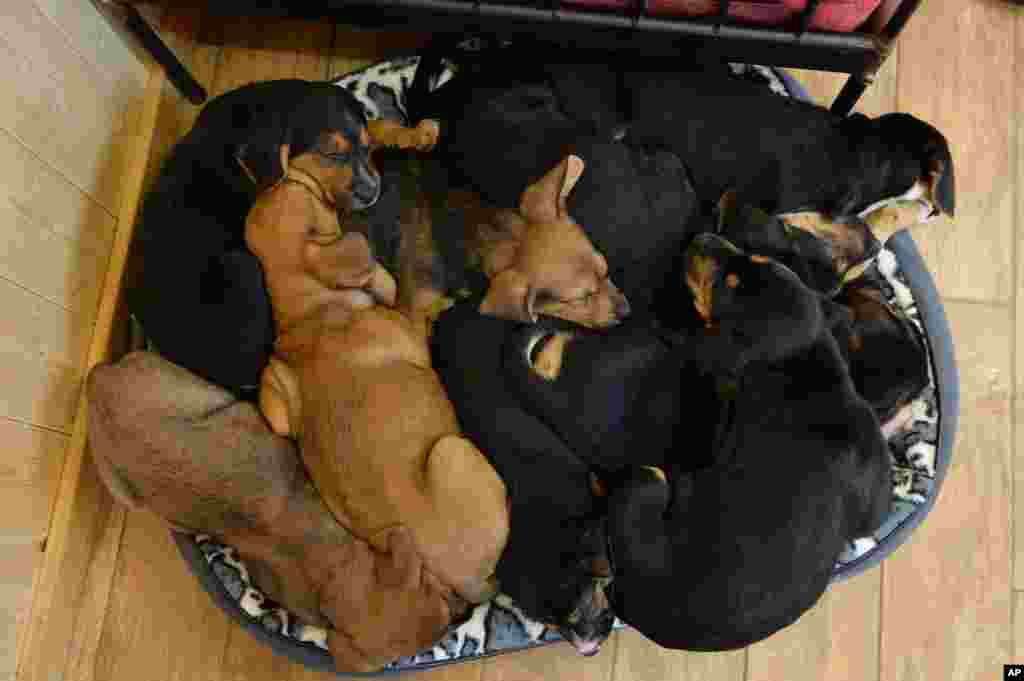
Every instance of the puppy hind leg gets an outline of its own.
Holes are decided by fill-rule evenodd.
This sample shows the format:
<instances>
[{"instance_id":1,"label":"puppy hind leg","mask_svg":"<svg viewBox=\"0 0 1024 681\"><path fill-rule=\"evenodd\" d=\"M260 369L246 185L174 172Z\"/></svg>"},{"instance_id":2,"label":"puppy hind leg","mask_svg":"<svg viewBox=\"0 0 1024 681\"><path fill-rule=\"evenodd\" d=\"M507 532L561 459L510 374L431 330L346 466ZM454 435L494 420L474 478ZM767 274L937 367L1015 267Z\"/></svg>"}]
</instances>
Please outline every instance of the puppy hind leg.
<instances>
[{"instance_id":1,"label":"puppy hind leg","mask_svg":"<svg viewBox=\"0 0 1024 681\"><path fill-rule=\"evenodd\" d=\"M301 426L301 394L297 377L290 367L276 358L271 358L261 377L259 396L260 409L275 434L287 437L299 437Z\"/></svg>"},{"instance_id":2,"label":"puppy hind leg","mask_svg":"<svg viewBox=\"0 0 1024 681\"><path fill-rule=\"evenodd\" d=\"M461 563L467 566L463 579L452 585L461 597L473 603L483 602L496 595L498 586L494 573L499 558L504 549L509 534L509 521L506 486L480 450L470 440L458 435L448 435L439 439L432 448L426 460L426 480L435 514L455 528L456 534L450 537L453 555L460 555Z\"/></svg>"}]
</instances>

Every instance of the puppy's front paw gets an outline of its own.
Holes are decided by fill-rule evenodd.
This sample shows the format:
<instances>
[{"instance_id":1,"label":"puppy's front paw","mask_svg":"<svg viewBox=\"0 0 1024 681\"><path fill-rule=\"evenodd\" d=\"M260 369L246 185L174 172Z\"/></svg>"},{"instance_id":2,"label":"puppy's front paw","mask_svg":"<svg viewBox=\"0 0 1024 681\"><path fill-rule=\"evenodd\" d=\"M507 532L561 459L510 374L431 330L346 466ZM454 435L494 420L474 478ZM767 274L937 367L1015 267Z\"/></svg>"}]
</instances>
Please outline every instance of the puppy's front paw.
<instances>
[{"instance_id":1,"label":"puppy's front paw","mask_svg":"<svg viewBox=\"0 0 1024 681\"><path fill-rule=\"evenodd\" d=\"M414 148L418 151L425 152L431 151L436 145L440 137L440 126L438 122L432 119L425 119L420 121L414 130L415 136Z\"/></svg>"}]
</instances>

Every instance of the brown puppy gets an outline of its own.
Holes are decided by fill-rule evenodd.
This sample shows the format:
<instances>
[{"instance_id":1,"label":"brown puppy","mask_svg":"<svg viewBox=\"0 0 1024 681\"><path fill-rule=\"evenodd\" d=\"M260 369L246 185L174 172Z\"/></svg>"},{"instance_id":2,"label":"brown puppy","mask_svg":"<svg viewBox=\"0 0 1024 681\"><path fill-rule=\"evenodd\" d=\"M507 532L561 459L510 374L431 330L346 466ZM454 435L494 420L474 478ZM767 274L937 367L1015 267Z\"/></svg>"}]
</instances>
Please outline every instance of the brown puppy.
<instances>
[{"instance_id":1,"label":"brown puppy","mask_svg":"<svg viewBox=\"0 0 1024 681\"><path fill-rule=\"evenodd\" d=\"M518 321L535 322L540 314L561 318L591 328L605 328L621 322L629 313L628 300L609 278L607 261L596 249L582 228L568 213L567 198L584 171L584 162L579 157L570 155L536 182L526 188L521 197L518 211L492 209L481 205L479 197L464 191L454 192L450 200L463 210L469 246L490 281L488 292L480 307L482 313Z\"/></svg>"},{"instance_id":2,"label":"brown puppy","mask_svg":"<svg viewBox=\"0 0 1024 681\"><path fill-rule=\"evenodd\" d=\"M211 534L238 549L262 591L311 624L329 627L327 642L339 672L374 671L397 658L425 649L442 637L452 617L460 615L464 605L423 568L407 530L399 528L383 542L390 552L377 552L338 524L307 477L293 443L272 433L256 407L152 353L136 352L115 363L96 367L87 379L90 448L101 477L119 502L154 512L177 529Z\"/></svg>"},{"instance_id":3,"label":"brown puppy","mask_svg":"<svg viewBox=\"0 0 1024 681\"><path fill-rule=\"evenodd\" d=\"M396 298L395 280L375 262L362 235L343 233L335 213L299 173L293 182L279 184L258 199L247 219L246 242L263 264L278 331L274 357L264 373L259 403L275 432L297 438L303 459L322 498L340 523L381 551L392 527L408 525L416 548L428 569L463 598L478 603L497 592L493 573L509 532L505 485L478 449L461 435L455 413L430 362L422 307L408 302L401 312L387 308ZM407 242L417 225L404 225ZM421 301L421 295L402 296L407 301Z\"/></svg>"}]
</instances>

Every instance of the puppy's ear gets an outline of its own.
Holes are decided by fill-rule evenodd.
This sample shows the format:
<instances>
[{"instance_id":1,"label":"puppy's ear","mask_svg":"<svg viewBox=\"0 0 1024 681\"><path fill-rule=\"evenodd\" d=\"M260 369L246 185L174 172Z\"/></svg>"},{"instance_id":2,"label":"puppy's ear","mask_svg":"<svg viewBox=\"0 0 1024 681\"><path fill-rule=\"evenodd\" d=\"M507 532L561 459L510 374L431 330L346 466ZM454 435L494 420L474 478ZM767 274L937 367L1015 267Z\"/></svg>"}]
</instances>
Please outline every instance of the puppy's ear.
<instances>
[{"instance_id":1,"label":"puppy's ear","mask_svg":"<svg viewBox=\"0 0 1024 681\"><path fill-rule=\"evenodd\" d=\"M862 220L854 218L840 222L833 220L821 212L809 212L790 213L779 216L784 222L791 226L814 235L827 247L835 271L842 276L876 255L881 248L881 244L872 232L870 226Z\"/></svg>"},{"instance_id":2,"label":"puppy's ear","mask_svg":"<svg viewBox=\"0 0 1024 681\"><path fill-rule=\"evenodd\" d=\"M272 186L285 177L288 170L290 151L290 145L286 143L273 143L257 137L241 145L236 149L235 158L241 168L246 175L260 191Z\"/></svg>"},{"instance_id":3,"label":"puppy's ear","mask_svg":"<svg viewBox=\"0 0 1024 681\"><path fill-rule=\"evenodd\" d=\"M565 215L568 196L582 175L585 165L582 159L574 155L569 155L537 181L526 188L520 199L519 211L529 222L554 222Z\"/></svg>"},{"instance_id":4,"label":"puppy's ear","mask_svg":"<svg viewBox=\"0 0 1024 681\"><path fill-rule=\"evenodd\" d=\"M502 272L494 277L491 281L487 292L479 308L480 313L506 319L534 323L538 320L535 309L536 291L525 276L517 270L510 269Z\"/></svg>"},{"instance_id":5,"label":"puppy's ear","mask_svg":"<svg viewBox=\"0 0 1024 681\"><path fill-rule=\"evenodd\" d=\"M725 234L730 226L738 219L739 199L738 192L734 189L730 189L721 196L716 206L718 234Z\"/></svg>"}]
</instances>

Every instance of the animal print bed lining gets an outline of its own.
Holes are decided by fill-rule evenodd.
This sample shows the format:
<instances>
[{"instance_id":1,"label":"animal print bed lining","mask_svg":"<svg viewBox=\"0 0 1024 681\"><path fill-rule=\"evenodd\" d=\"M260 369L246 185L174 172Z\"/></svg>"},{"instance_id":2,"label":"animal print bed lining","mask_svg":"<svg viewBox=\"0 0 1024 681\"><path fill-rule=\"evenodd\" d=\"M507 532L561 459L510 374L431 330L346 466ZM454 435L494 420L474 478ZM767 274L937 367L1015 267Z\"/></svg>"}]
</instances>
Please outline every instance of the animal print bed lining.
<instances>
[{"instance_id":1,"label":"animal print bed lining","mask_svg":"<svg viewBox=\"0 0 1024 681\"><path fill-rule=\"evenodd\" d=\"M837 569L863 557L874 549L934 493L938 416L934 372L929 361L930 384L913 404L911 426L889 439L889 445L894 467L892 513L875 535L853 541L840 557ZM444 640L417 655L396 660L387 669L401 670L439 661L469 658L544 644L559 640L558 634L524 616L506 596L500 595L491 601L477 606L465 621L452 629ZM196 535L194 539L213 572L242 610L268 630L303 644L326 650L326 633L323 629L306 624L265 597L251 580L248 571L234 549L219 543L207 535ZM419 57L408 57L382 62L338 79L336 84L351 91L365 107L369 118L386 118L406 123L405 93L412 82ZM868 269L867 275L880 274L886 298L900 307L911 319L920 333L925 334L917 307L893 253L883 249ZM785 84L774 71L763 66L732 64L735 77L766 83L779 96L791 96ZM430 87L438 87L453 76L450 64Z\"/></svg>"}]
</instances>

